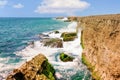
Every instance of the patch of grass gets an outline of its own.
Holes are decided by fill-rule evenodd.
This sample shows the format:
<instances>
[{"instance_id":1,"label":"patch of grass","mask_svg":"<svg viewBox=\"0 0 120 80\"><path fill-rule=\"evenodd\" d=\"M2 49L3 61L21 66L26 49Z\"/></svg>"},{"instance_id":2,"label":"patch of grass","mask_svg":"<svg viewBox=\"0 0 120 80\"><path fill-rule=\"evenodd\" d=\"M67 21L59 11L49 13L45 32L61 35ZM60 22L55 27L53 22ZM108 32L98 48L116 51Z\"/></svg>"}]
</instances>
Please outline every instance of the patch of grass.
<instances>
[{"instance_id":1,"label":"patch of grass","mask_svg":"<svg viewBox=\"0 0 120 80\"><path fill-rule=\"evenodd\" d=\"M74 58L64 53L61 53L60 55L60 59L64 62L73 61Z\"/></svg>"},{"instance_id":2,"label":"patch of grass","mask_svg":"<svg viewBox=\"0 0 120 80\"><path fill-rule=\"evenodd\" d=\"M47 77L49 78L47 79L54 80L55 80L54 73L55 75L55 71L53 67L48 61L47 59L43 64L43 66L42 64L43 69L42 73Z\"/></svg>"}]
</instances>

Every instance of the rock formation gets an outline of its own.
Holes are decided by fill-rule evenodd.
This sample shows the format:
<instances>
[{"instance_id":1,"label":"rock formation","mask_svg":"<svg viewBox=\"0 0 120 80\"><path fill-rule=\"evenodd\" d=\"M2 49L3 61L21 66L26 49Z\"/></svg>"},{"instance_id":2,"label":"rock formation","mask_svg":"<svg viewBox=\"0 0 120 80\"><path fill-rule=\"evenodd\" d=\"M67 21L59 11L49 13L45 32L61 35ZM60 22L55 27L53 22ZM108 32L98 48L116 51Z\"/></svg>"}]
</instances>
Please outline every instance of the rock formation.
<instances>
[{"instance_id":1,"label":"rock formation","mask_svg":"<svg viewBox=\"0 0 120 80\"><path fill-rule=\"evenodd\" d=\"M31 60L22 65L20 68L16 69L8 76L6 80L55 80L55 79L54 75L55 71L51 64L49 64L49 63L45 56L41 54L40 54L36 56Z\"/></svg>"},{"instance_id":2,"label":"rock formation","mask_svg":"<svg viewBox=\"0 0 120 80\"><path fill-rule=\"evenodd\" d=\"M75 58L64 53L61 53L60 56L60 60L64 62L74 61L72 60Z\"/></svg>"},{"instance_id":3,"label":"rock formation","mask_svg":"<svg viewBox=\"0 0 120 80\"><path fill-rule=\"evenodd\" d=\"M45 45L44 46L54 47L58 48L62 48L63 46L62 39L56 38L44 38L44 40L43 38L41 42Z\"/></svg>"},{"instance_id":4,"label":"rock formation","mask_svg":"<svg viewBox=\"0 0 120 80\"><path fill-rule=\"evenodd\" d=\"M61 34L61 36L63 39L63 41L72 41L77 37L77 33L75 32L65 32Z\"/></svg>"},{"instance_id":5,"label":"rock formation","mask_svg":"<svg viewBox=\"0 0 120 80\"><path fill-rule=\"evenodd\" d=\"M96 16L80 17L76 20L78 20L78 25L77 29L81 28L81 26L83 30L82 33L82 45L84 49L83 51L82 60L85 63L92 73L93 78L97 80L120 80L120 14L115 14L117 15L110 15Z\"/></svg>"}]
</instances>

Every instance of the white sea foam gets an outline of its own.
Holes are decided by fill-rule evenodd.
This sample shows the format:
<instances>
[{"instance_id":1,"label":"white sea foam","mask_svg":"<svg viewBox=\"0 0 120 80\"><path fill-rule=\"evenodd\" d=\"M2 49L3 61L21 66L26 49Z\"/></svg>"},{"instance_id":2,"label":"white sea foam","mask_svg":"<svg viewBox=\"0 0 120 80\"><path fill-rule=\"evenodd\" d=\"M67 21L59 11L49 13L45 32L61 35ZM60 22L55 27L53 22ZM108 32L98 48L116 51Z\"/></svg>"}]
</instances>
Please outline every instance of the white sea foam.
<instances>
[{"instance_id":1,"label":"white sea foam","mask_svg":"<svg viewBox=\"0 0 120 80\"><path fill-rule=\"evenodd\" d=\"M80 67L81 62L80 64L80 60L82 51L82 49L80 45L80 39L81 35L79 34L81 33L79 30L78 35L78 39L77 37L74 41L64 42L63 43L63 48L52 48L43 46L43 45L40 41L36 41L35 40L34 45L30 46L32 45L27 46L26 48L20 51L15 53L16 55L21 56L23 57L21 58L25 61L31 60L33 57L41 53L42 54L44 54L48 59L51 64L53 64L53 65L55 69L60 69L58 70L60 71L55 74L59 76L56 77L60 78L64 76L70 75L69 73L73 74L72 75L76 73L77 72L78 68L79 70L82 69L78 67ZM67 26L69 27L64 28L59 30L60 33L56 34L53 32L48 32L42 34L49 35L50 38L60 38L60 37L63 31L64 32L76 32L76 28L77 24L76 22L72 22L72 23ZM75 57L74 61L70 62L62 62L59 58L59 56L60 52L64 52L67 53L67 54ZM3 71L8 69L12 69L16 67L19 67L23 62L20 63L12 65L9 65L6 67L3 66L5 65L1 64L0 65L0 69L1 67L5 67L4 68L2 68L3 70ZM71 71L67 71L67 69L71 69L76 70L76 72L75 71L69 72ZM0 75L2 75L1 73Z\"/></svg>"}]
</instances>

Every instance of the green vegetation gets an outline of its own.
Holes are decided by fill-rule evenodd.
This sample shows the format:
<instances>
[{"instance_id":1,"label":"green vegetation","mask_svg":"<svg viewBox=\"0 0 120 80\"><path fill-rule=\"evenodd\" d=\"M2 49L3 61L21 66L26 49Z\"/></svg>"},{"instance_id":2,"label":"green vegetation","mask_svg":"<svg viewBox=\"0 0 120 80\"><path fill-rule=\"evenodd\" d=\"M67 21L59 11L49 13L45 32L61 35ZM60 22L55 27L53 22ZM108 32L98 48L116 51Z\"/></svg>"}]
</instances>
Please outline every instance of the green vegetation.
<instances>
[{"instance_id":1,"label":"green vegetation","mask_svg":"<svg viewBox=\"0 0 120 80\"><path fill-rule=\"evenodd\" d=\"M72 61L73 61L74 58L64 53L61 53L60 56L61 61L65 62Z\"/></svg>"},{"instance_id":2,"label":"green vegetation","mask_svg":"<svg viewBox=\"0 0 120 80\"><path fill-rule=\"evenodd\" d=\"M63 33L62 33L61 37L63 37L63 41L72 41L77 37L77 33L75 32L73 32L69 33L65 32Z\"/></svg>"},{"instance_id":3,"label":"green vegetation","mask_svg":"<svg viewBox=\"0 0 120 80\"><path fill-rule=\"evenodd\" d=\"M61 37L70 37L77 36L77 34L78 33L74 32L69 33L65 32L63 33L62 33Z\"/></svg>"},{"instance_id":4,"label":"green vegetation","mask_svg":"<svg viewBox=\"0 0 120 80\"><path fill-rule=\"evenodd\" d=\"M93 80L101 80L99 74L98 73L94 71L93 73L92 71L92 74Z\"/></svg>"},{"instance_id":5,"label":"green vegetation","mask_svg":"<svg viewBox=\"0 0 120 80\"><path fill-rule=\"evenodd\" d=\"M83 31L81 31L81 45L84 50L85 46L84 48L83 36Z\"/></svg>"},{"instance_id":6,"label":"green vegetation","mask_svg":"<svg viewBox=\"0 0 120 80\"><path fill-rule=\"evenodd\" d=\"M92 65L86 58L85 54L82 54L82 63L84 63L91 72L93 74L91 74L93 78L93 80L100 80L100 77L98 73L94 71L95 67L96 66L92 66Z\"/></svg>"},{"instance_id":7,"label":"green vegetation","mask_svg":"<svg viewBox=\"0 0 120 80\"><path fill-rule=\"evenodd\" d=\"M65 37L64 36L63 41L72 41L76 38L74 37Z\"/></svg>"},{"instance_id":8,"label":"green vegetation","mask_svg":"<svg viewBox=\"0 0 120 80\"><path fill-rule=\"evenodd\" d=\"M85 54L82 54L82 63L83 63L87 66L90 71L93 71L95 67L91 65L91 62L90 64L86 58Z\"/></svg>"},{"instance_id":9,"label":"green vegetation","mask_svg":"<svg viewBox=\"0 0 120 80\"><path fill-rule=\"evenodd\" d=\"M61 32L58 31L54 31L56 35L57 34Z\"/></svg>"},{"instance_id":10,"label":"green vegetation","mask_svg":"<svg viewBox=\"0 0 120 80\"><path fill-rule=\"evenodd\" d=\"M48 61L47 59L43 64L43 66L42 64L43 69L42 73L50 80L55 80L54 73L55 75L55 71L53 67Z\"/></svg>"}]
</instances>

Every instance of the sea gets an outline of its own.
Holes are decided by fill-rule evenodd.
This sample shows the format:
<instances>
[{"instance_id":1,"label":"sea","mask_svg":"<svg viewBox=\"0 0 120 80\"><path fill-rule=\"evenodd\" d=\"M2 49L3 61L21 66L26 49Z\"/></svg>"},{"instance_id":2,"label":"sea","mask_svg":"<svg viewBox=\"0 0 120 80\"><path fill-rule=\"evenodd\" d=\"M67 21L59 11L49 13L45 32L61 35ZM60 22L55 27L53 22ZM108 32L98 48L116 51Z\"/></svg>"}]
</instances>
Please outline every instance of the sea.
<instances>
[{"instance_id":1,"label":"sea","mask_svg":"<svg viewBox=\"0 0 120 80\"><path fill-rule=\"evenodd\" d=\"M19 67L24 63L27 61L31 60L33 57L39 54L43 54L47 57L49 61L53 66L56 72L55 74L57 79L58 80L92 80L91 75L89 71L86 67L81 61L82 49L81 44L80 46L81 28L78 32L78 36L74 41L64 42L63 43L63 48L52 48L48 46L43 46L43 45L40 41L43 37L44 39L46 34L47 36L45 37L54 38L62 38L60 37L63 32L76 32L77 22L64 22L64 19L46 18L15 18L9 17L11 18L0 18L0 80L5 80L8 74L9 75L12 71L12 70ZM75 59L71 62L62 62L59 58L59 56L61 52L64 52L71 56L73 56ZM34 41L34 45L31 47L30 43ZM55 31L59 31L61 33L56 34L55 35Z\"/></svg>"}]
</instances>

